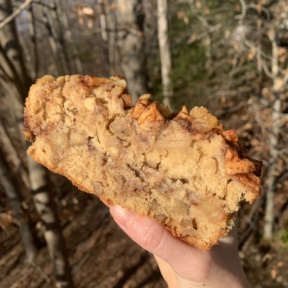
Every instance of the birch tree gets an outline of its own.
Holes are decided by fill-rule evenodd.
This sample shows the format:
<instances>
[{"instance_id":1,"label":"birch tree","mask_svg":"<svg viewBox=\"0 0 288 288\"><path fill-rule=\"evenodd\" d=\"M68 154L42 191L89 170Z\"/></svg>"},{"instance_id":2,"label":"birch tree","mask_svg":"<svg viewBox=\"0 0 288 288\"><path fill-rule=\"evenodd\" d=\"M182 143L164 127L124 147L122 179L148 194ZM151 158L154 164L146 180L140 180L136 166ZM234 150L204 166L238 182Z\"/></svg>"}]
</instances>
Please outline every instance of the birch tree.
<instances>
[{"instance_id":1,"label":"birch tree","mask_svg":"<svg viewBox=\"0 0 288 288\"><path fill-rule=\"evenodd\" d=\"M103 75L107 77L112 76L109 74L115 74L110 72L110 68L112 70L113 65L112 64L113 62L111 57L111 62L110 64L109 57L109 52L113 53L113 44L111 44L111 49L109 49L109 41L110 39L112 43L115 42L114 38L111 34L109 38L108 35L108 29L109 25L108 23L109 15L111 15L112 14L108 11L110 10L110 6L108 2L106 1L100 0L98 4L97 6L96 4L96 10L99 16L99 24L101 40L100 39L101 44L103 57L101 57L101 67ZM114 27L115 30L115 23L112 22ZM111 31L109 33L117 33L113 31ZM112 53L110 56L113 57Z\"/></svg>"},{"instance_id":2,"label":"birch tree","mask_svg":"<svg viewBox=\"0 0 288 288\"><path fill-rule=\"evenodd\" d=\"M119 52L119 61L123 72L128 84L128 91L132 96L134 103L137 99L137 98L148 91L148 83L146 67L145 39L144 24L145 16L143 10L143 5L142 0L133 0L129 1L121 0L117 0L117 15L116 13L117 21L117 48Z\"/></svg>"},{"instance_id":3,"label":"birch tree","mask_svg":"<svg viewBox=\"0 0 288 288\"><path fill-rule=\"evenodd\" d=\"M29 75L26 71L23 55L20 46L16 26L14 21L11 21L1 28L0 33L0 80L2 87L4 87L6 92L17 97L18 101L22 103L25 99L27 90L31 82L28 75ZM9 0L0 0L0 19L5 19L9 17L13 12L12 7L12 2Z\"/></svg>"},{"instance_id":4,"label":"birch tree","mask_svg":"<svg viewBox=\"0 0 288 288\"><path fill-rule=\"evenodd\" d=\"M117 16L115 10L112 9L112 5L115 4L115 0L110 0L106 2L105 6L103 2L102 8L102 11L105 12L106 19L106 23L101 22L101 30L107 28L108 33L105 36L105 33L101 35L104 36L104 39L102 38L102 44L107 47L105 47L108 55L107 56L107 63L109 66L109 73L110 75L114 75L118 74L120 75L124 75L124 73L121 66L120 61L119 51L117 43L118 36L118 25ZM107 39L106 41L104 40L107 35Z\"/></svg>"},{"instance_id":5,"label":"birch tree","mask_svg":"<svg viewBox=\"0 0 288 288\"><path fill-rule=\"evenodd\" d=\"M69 287L73 288L73 282L67 257L64 238L61 232L61 228L57 214L55 202L53 196L52 188L48 178L48 172L44 168L29 157L28 160L28 165L30 173L30 178L31 190L35 206L44 228L44 235L53 267L53 272L57 287Z\"/></svg>"},{"instance_id":6,"label":"birch tree","mask_svg":"<svg viewBox=\"0 0 288 288\"><path fill-rule=\"evenodd\" d=\"M21 241L22 241L26 257L26 261L29 263L33 263L37 253L37 248L36 248L32 232L24 212L21 205L21 199L18 191L13 182L13 181L9 175L9 172L2 159L1 158L0 165L0 179L1 185L4 190L6 194L13 212L13 216L16 221L21 237Z\"/></svg>"},{"instance_id":7,"label":"birch tree","mask_svg":"<svg viewBox=\"0 0 288 288\"><path fill-rule=\"evenodd\" d=\"M28 89L31 82L29 76L29 71L26 67L22 53L14 19L4 26L0 31L0 54L1 60L0 65L1 81L5 90L4 96L6 101L13 105L6 105L7 110L6 113L1 113L0 118L4 124L10 121L17 133L22 134L23 127L22 114L24 100L28 93ZM58 287L72 287L73 285L68 263L65 252L64 241L56 211L53 202L49 184L49 180L46 176L47 172L43 167L33 162L28 157L28 169L29 173L30 187L33 197L34 203L40 218L45 228L45 238L51 258L54 269L55 279ZM9 176L2 166L1 175L5 190L9 192L8 197L18 199L15 203L19 202L20 196L9 181ZM13 13L11 0L0 0L0 12L3 20ZM19 147L19 138L23 149L25 145L23 137L15 138L11 137L12 146ZM19 205L14 208L19 223L21 215ZM12 115L12 120L6 118ZM23 239L24 244L27 241Z\"/></svg>"},{"instance_id":8,"label":"birch tree","mask_svg":"<svg viewBox=\"0 0 288 288\"><path fill-rule=\"evenodd\" d=\"M264 239L268 240L272 240L274 228L274 203L277 174L277 165L279 156L281 152L279 149L279 145L280 133L283 125L285 125L284 115L282 112L282 108L283 104L280 96L288 83L288 76L284 74L279 63L279 49L277 41L275 26L280 26L281 18L279 17L272 27L268 32L268 36L271 43L271 77L273 82L272 86L273 98L273 102L271 112L271 126L268 140L269 146L269 159L267 167L267 174L266 199L265 214ZM288 9L285 5L286 9L282 10L282 21L288 22ZM285 66L284 69L288 69Z\"/></svg>"},{"instance_id":9,"label":"birch tree","mask_svg":"<svg viewBox=\"0 0 288 288\"><path fill-rule=\"evenodd\" d=\"M172 86L171 79L171 59L169 42L168 35L167 5L167 0L157 0L157 6L158 26L157 24L158 30L158 34L159 48L161 63L161 74L163 94L163 103L171 109Z\"/></svg>"},{"instance_id":10,"label":"birch tree","mask_svg":"<svg viewBox=\"0 0 288 288\"><path fill-rule=\"evenodd\" d=\"M263 145L262 157L267 153L267 160L264 167L265 178L263 180L263 190L265 198L263 238L268 241L272 241L275 230L275 212L274 208L275 202L276 185L279 173L279 161L285 150L285 143L281 142L281 132L287 123L284 113L283 113L286 89L288 83L287 68L287 56L283 49L287 52L287 48L278 47L280 42L277 38L277 34L287 22L288 16L288 10L286 2L281 0L267 4L265 1L259 1L256 5L242 6L243 9L248 7L257 13L257 18L253 21L246 16L246 22L250 25L254 25L257 36L253 35L249 37L246 35L243 42L248 50L248 59L253 60L255 57L255 67L257 72L255 78L257 85L255 85L255 94L251 101L255 118L263 135L256 135L267 145ZM282 159L287 164L287 157ZM267 19L265 21L263 15L266 15ZM266 113L269 107L269 114ZM242 1L244 5L246 1Z\"/></svg>"},{"instance_id":11,"label":"birch tree","mask_svg":"<svg viewBox=\"0 0 288 288\"><path fill-rule=\"evenodd\" d=\"M1 122L0 123L0 141L1 145L0 154L0 181L2 188L6 194L13 212L13 215L16 221L21 237L26 257L26 261L29 263L33 263L34 260L38 251L35 244L34 240L33 233L29 224L28 218L22 207L22 196L17 187L16 183L18 180L14 182L12 176L16 174L16 177L23 178L23 182L26 182L23 169L16 152L13 147L7 134ZM10 166L8 162L4 155L8 156L10 161Z\"/></svg>"}]
</instances>

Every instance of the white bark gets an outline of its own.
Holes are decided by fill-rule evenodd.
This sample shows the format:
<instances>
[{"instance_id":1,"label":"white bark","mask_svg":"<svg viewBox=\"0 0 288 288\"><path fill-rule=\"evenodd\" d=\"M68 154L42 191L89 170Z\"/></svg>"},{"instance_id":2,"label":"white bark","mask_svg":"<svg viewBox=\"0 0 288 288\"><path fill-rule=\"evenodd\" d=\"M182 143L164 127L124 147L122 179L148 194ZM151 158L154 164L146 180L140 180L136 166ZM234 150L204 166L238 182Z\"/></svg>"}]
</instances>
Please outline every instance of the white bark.
<instances>
[{"instance_id":1,"label":"white bark","mask_svg":"<svg viewBox=\"0 0 288 288\"><path fill-rule=\"evenodd\" d=\"M278 97L274 103L272 107L272 122L271 131L269 136L270 150L270 157L268 163L267 184L266 199L265 216L264 235L264 239L271 240L273 236L274 214L274 200L275 178L275 174L277 167L277 159L279 151L278 151L277 147L280 130L280 125L281 119L280 115L281 107L281 101Z\"/></svg>"},{"instance_id":2,"label":"white bark","mask_svg":"<svg viewBox=\"0 0 288 288\"><path fill-rule=\"evenodd\" d=\"M117 30L119 29L118 25L115 11L111 9L107 8L107 4L111 7L112 3L114 3L114 0L105 1L106 5L106 6L105 6L101 8L105 9L106 14L106 18L107 30L108 31L107 36L108 37L106 46L108 57L107 57L109 65L109 75L124 75L123 71L122 70L121 65L119 65L119 53L117 47ZM102 44L105 48L105 42L102 42Z\"/></svg>"},{"instance_id":3,"label":"white bark","mask_svg":"<svg viewBox=\"0 0 288 288\"><path fill-rule=\"evenodd\" d=\"M100 0L97 6L96 5L97 12L99 16L99 23L101 40L100 40L102 48L102 53L103 57L100 57L101 73L103 76L110 77L110 71L109 71L112 66L112 64L110 68L109 50L109 46L108 41L110 40L108 36L108 19L107 14L109 14L109 6L110 6L106 1L102 0ZM115 28L117 26L113 23L109 23L111 27L112 24ZM115 33L114 30L112 33L116 34ZM109 35L111 36L110 33L109 31Z\"/></svg>"},{"instance_id":4,"label":"white bark","mask_svg":"<svg viewBox=\"0 0 288 288\"><path fill-rule=\"evenodd\" d=\"M167 5L167 0L157 0L157 4L158 26L158 37L160 54L161 64L161 72L163 92L163 98L164 96L163 103L171 109L171 100L172 92L171 85L172 87L171 78L171 59L169 42L168 35L168 29L167 10L168 6Z\"/></svg>"},{"instance_id":5,"label":"white bark","mask_svg":"<svg viewBox=\"0 0 288 288\"><path fill-rule=\"evenodd\" d=\"M100 24L101 34L102 41L106 42L108 41L107 28L106 12L104 6L105 4L103 0L100 0L99 3L99 20Z\"/></svg>"},{"instance_id":6,"label":"white bark","mask_svg":"<svg viewBox=\"0 0 288 288\"><path fill-rule=\"evenodd\" d=\"M45 227L44 234L53 267L56 284L57 287L69 288L73 287L73 283L67 258L64 240L59 222L53 197L51 192L51 188L48 184L47 173L45 168L39 164L35 162L29 157L28 160L28 164L30 176L30 182L34 203L39 216L44 227Z\"/></svg>"},{"instance_id":7,"label":"white bark","mask_svg":"<svg viewBox=\"0 0 288 288\"><path fill-rule=\"evenodd\" d=\"M143 7L142 0L132 0L128 1L124 0L117 0L117 31L118 29L117 38L117 46L119 53L119 61L128 85L128 92L132 95L133 103L137 100L139 96L148 92L146 65L145 43Z\"/></svg>"},{"instance_id":8,"label":"white bark","mask_svg":"<svg viewBox=\"0 0 288 288\"><path fill-rule=\"evenodd\" d=\"M3 87L7 83L7 79L17 90L17 96L21 103L26 96L25 93L29 84L29 77L27 73L19 41L15 23L14 21L9 21L0 31L0 81L3 82ZM0 0L0 19L5 19L11 15L13 11L12 8L12 2L9 0Z\"/></svg>"},{"instance_id":9,"label":"white bark","mask_svg":"<svg viewBox=\"0 0 288 288\"><path fill-rule=\"evenodd\" d=\"M26 261L29 263L33 263L35 256L36 258L37 250L34 240L32 231L22 208L21 201L21 196L15 185L12 180L9 174L10 174L8 169L5 165L4 160L0 159L0 184L4 190L10 203L13 213L15 219L17 224L23 245L26 257Z\"/></svg>"},{"instance_id":10,"label":"white bark","mask_svg":"<svg viewBox=\"0 0 288 288\"><path fill-rule=\"evenodd\" d=\"M265 217L264 234L264 239L271 240L273 235L274 213L274 198L275 178L275 174L277 167L277 160L279 152L277 148L280 131L281 123L281 101L279 97L279 86L277 82L278 78L277 77L279 72L278 57L278 49L275 37L275 32L271 31L270 35L270 39L272 46L272 50L271 67L273 79L273 90L275 99L272 108L272 120L269 137L270 153L268 164L266 195Z\"/></svg>"}]
</instances>

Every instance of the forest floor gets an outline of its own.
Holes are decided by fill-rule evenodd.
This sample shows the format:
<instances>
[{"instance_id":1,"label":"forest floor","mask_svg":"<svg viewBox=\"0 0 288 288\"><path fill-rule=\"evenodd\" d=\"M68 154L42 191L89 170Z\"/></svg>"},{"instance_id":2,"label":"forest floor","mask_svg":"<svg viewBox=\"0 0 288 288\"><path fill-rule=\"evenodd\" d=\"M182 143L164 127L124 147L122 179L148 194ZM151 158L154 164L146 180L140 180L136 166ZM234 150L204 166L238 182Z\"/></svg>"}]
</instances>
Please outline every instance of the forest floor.
<instances>
[{"instance_id":1,"label":"forest floor","mask_svg":"<svg viewBox=\"0 0 288 288\"><path fill-rule=\"evenodd\" d=\"M95 197L75 190L68 194L58 203L61 207L59 214L62 224L70 265L75 286L81 288L95 287L104 288L145 287L149 288L160 287L166 287L157 266L153 256L148 253L131 241L117 226L110 215L108 208ZM18 230L16 225L12 223L5 230L1 229L0 234L0 288L19 288L54 287L52 273L52 269L47 249L42 238L40 245L41 247L37 256L35 265L25 263L25 256Z\"/></svg>"},{"instance_id":2,"label":"forest floor","mask_svg":"<svg viewBox=\"0 0 288 288\"><path fill-rule=\"evenodd\" d=\"M161 276L153 257L135 244L119 229L112 219L106 206L101 203L96 197L72 189L69 193L62 194L59 203L59 213L66 243L73 278L76 288L98 287L103 288L146 288L150 287L157 288L167 287ZM0 288L21 288L54 287L49 255L43 239L39 243L39 252L34 266L26 263L20 237L16 225L12 223L0 231ZM252 288L282 288L288 287L288 247L279 247L279 245L268 245L258 244L257 233L250 233L241 246L240 256ZM246 223L251 208L244 207L240 215L239 223ZM240 239L246 231L241 231L241 225L239 225Z\"/></svg>"}]
</instances>

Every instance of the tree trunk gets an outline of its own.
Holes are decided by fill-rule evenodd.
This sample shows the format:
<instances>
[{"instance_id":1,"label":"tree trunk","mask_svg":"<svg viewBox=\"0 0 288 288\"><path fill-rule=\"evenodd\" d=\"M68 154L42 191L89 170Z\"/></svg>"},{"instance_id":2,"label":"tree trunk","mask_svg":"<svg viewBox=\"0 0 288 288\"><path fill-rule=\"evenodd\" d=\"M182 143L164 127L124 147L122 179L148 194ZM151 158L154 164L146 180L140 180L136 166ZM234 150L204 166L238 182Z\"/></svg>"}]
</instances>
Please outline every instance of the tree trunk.
<instances>
[{"instance_id":1,"label":"tree trunk","mask_svg":"<svg viewBox=\"0 0 288 288\"><path fill-rule=\"evenodd\" d=\"M110 9L108 8L107 7L107 2L100 0L98 5L95 7L97 7L97 11L99 15L99 23L101 39L102 52L103 56L101 58L101 67L103 76L109 77L110 76L110 70L109 66L113 67L111 66L109 62L109 47L108 43L109 39L107 29L108 31L107 15L110 14L106 11ZM116 25L113 25L115 30ZM112 47L111 45L111 49L113 49Z\"/></svg>"},{"instance_id":2,"label":"tree trunk","mask_svg":"<svg viewBox=\"0 0 288 288\"><path fill-rule=\"evenodd\" d=\"M68 57L68 54L66 50L66 42L64 38L63 32L63 28L60 23L60 16L58 12L58 6L54 0L48 0L49 5L42 5L43 20L45 25L48 32L48 38L53 54L57 68L58 74L61 75L66 74L70 74L71 69Z\"/></svg>"},{"instance_id":3,"label":"tree trunk","mask_svg":"<svg viewBox=\"0 0 288 288\"><path fill-rule=\"evenodd\" d=\"M116 14L114 10L114 9L109 8L115 3L116 0L109 0L106 2L105 0L106 21L108 34L107 45L108 60L109 66L109 74L112 75L120 75L124 76L124 73L120 64L119 53L119 49L117 49L117 32L119 28L118 26Z\"/></svg>"},{"instance_id":4,"label":"tree trunk","mask_svg":"<svg viewBox=\"0 0 288 288\"><path fill-rule=\"evenodd\" d=\"M54 275L57 287L73 287L73 283L65 248L65 244L56 210L56 206L51 192L51 188L48 184L49 182L47 178L47 170L43 166L33 161L29 156L28 160L28 164L30 175L30 182L35 206L44 228L44 235L52 263Z\"/></svg>"},{"instance_id":5,"label":"tree trunk","mask_svg":"<svg viewBox=\"0 0 288 288\"><path fill-rule=\"evenodd\" d=\"M16 184L22 182L27 184L27 179L23 169L21 156L16 151L22 148L22 137L18 137L20 132L18 124L22 120L23 104L30 82L29 75L26 70L14 21L9 21L0 31L0 82L5 92L1 96L2 103L0 116L1 124L0 135L1 133L1 176L1 182L4 189L10 202L19 230L28 262L32 262L37 252L32 233L28 223L27 218L24 214L21 204L22 197L20 191L17 189ZM0 19L5 19L13 13L11 1L5 0L0 0ZM10 140L2 124L6 125L14 138ZM13 168L9 170L4 163L8 161ZM15 182L10 175L11 170L17 178Z\"/></svg>"},{"instance_id":6,"label":"tree trunk","mask_svg":"<svg viewBox=\"0 0 288 288\"><path fill-rule=\"evenodd\" d=\"M99 10L98 8L100 26L101 32L101 37L104 43L107 43L108 39L107 32L107 22L106 17L105 4L103 0L100 0L99 3Z\"/></svg>"},{"instance_id":7,"label":"tree trunk","mask_svg":"<svg viewBox=\"0 0 288 288\"><path fill-rule=\"evenodd\" d=\"M17 90L17 97L22 103L26 96L26 92L31 83L29 77L25 68L24 60L19 43L17 31L16 30L16 26L14 21L11 21L3 27L0 31L0 79L4 87L8 83L10 84L15 83L15 93ZM0 19L4 19L13 13L11 0L0 0Z\"/></svg>"},{"instance_id":8,"label":"tree trunk","mask_svg":"<svg viewBox=\"0 0 288 288\"><path fill-rule=\"evenodd\" d=\"M276 41L275 35L275 31L271 29L269 36L272 46L272 53L271 64L273 80L273 90L275 99L272 108L272 121L269 136L270 155L268 163L266 195L265 219L264 232L264 239L271 240L273 236L274 212L274 199L275 181L276 177L275 173L277 170L277 160L279 153L277 146L280 133L281 121L281 101L279 97L279 93L278 76L279 71L278 60L278 47Z\"/></svg>"},{"instance_id":9,"label":"tree trunk","mask_svg":"<svg viewBox=\"0 0 288 288\"><path fill-rule=\"evenodd\" d=\"M37 249L34 241L33 234L26 217L21 205L21 197L19 192L15 186L13 181L10 176L9 171L2 157L0 159L0 184L3 188L6 194L13 212L13 215L16 221L20 234L26 256L26 261L29 263L33 263L35 257L37 253Z\"/></svg>"},{"instance_id":10,"label":"tree trunk","mask_svg":"<svg viewBox=\"0 0 288 288\"><path fill-rule=\"evenodd\" d=\"M23 124L22 117L24 100L28 93L30 82L27 76L28 72L22 57L18 36L16 32L15 21L9 21L0 32L0 56L2 61L0 63L0 76L1 80L4 84L3 86L7 92L2 97L6 101L5 106L8 110L0 115L0 119L4 119L3 124L7 125L8 121L10 121L16 133L21 133L23 129ZM41 166L28 158L28 167L30 184L30 188L33 194L33 198L36 209L45 228L45 237L54 269L57 287L73 287L71 274L66 256L63 238L53 199L49 190L49 181L47 178L47 173L43 166ZM11 193L8 195L15 206L14 209L18 218L22 222L19 203L19 197L13 189L12 183L6 179L8 172L1 166L2 183L4 183L6 191ZM55 26L49 28L56 30L50 35L57 38L56 44L59 44L59 30L57 15L55 11L46 10L47 17ZM13 12L11 2L7 0L0 0L0 15L1 19L8 16ZM21 149L25 149L24 141L23 137L13 137L13 146L18 147L22 145ZM22 224L18 226L22 237ZM17 139L21 139L21 144L16 143ZM50 0L52 5L55 9L54 1ZM18 90L18 94L12 93ZM6 114L11 116L11 120ZM63 56L63 50L60 50Z\"/></svg>"},{"instance_id":11,"label":"tree trunk","mask_svg":"<svg viewBox=\"0 0 288 288\"><path fill-rule=\"evenodd\" d=\"M31 5L27 11L28 12L28 16L30 21L29 26L29 34L31 41L30 41L33 46L31 53L31 77L32 79L36 79L38 75L39 67L39 58L37 38L36 32L37 34L36 26L35 13L33 5Z\"/></svg>"},{"instance_id":12,"label":"tree trunk","mask_svg":"<svg viewBox=\"0 0 288 288\"><path fill-rule=\"evenodd\" d=\"M117 27L118 31L117 36L117 45L119 50L120 64L128 85L128 90L131 95L134 102L143 94L148 92L148 87L146 65L145 45L144 28L144 18L142 0L136 0L126 1L124 0L117 0Z\"/></svg>"},{"instance_id":13,"label":"tree trunk","mask_svg":"<svg viewBox=\"0 0 288 288\"><path fill-rule=\"evenodd\" d=\"M81 74L83 70L82 64L80 59L79 56L79 52L75 44L74 45L74 41L70 27L69 19L67 15L63 0L61 0L54 4L58 6L59 11L58 16L59 14L59 21L61 25L62 36L63 40L62 41L66 43L66 47L68 44L70 49L68 50L65 46L65 48L64 52L67 53L67 58L68 63L73 63L72 67L75 68L70 71L72 73L76 73ZM70 55L68 55L69 50L71 51ZM66 42L65 38L67 39L67 44Z\"/></svg>"},{"instance_id":14,"label":"tree trunk","mask_svg":"<svg viewBox=\"0 0 288 288\"><path fill-rule=\"evenodd\" d=\"M158 26L158 37L160 54L161 64L162 90L163 88L163 103L168 106L171 111L171 103L172 91L171 84L172 86L171 79L171 62L170 49L168 37L168 32L167 9L167 0L157 0L157 4Z\"/></svg>"},{"instance_id":15,"label":"tree trunk","mask_svg":"<svg viewBox=\"0 0 288 288\"><path fill-rule=\"evenodd\" d=\"M257 90L256 92L259 96L261 92L263 84L263 72L262 53L262 44L261 39L263 22L261 14L262 7L262 3L257 4L260 6L258 11L257 26L257 30L256 49L256 59L258 79L256 80L258 81Z\"/></svg>"},{"instance_id":16,"label":"tree trunk","mask_svg":"<svg viewBox=\"0 0 288 288\"><path fill-rule=\"evenodd\" d=\"M268 163L267 182L266 199L265 216L264 235L264 239L271 240L273 236L274 216L274 199L275 181L276 177L275 173L277 170L277 159L279 152L277 148L278 143L278 139L280 131L280 119L279 115L281 114L281 101L276 94L276 99L272 107L272 121L271 131L269 136L270 150L270 155Z\"/></svg>"}]
</instances>

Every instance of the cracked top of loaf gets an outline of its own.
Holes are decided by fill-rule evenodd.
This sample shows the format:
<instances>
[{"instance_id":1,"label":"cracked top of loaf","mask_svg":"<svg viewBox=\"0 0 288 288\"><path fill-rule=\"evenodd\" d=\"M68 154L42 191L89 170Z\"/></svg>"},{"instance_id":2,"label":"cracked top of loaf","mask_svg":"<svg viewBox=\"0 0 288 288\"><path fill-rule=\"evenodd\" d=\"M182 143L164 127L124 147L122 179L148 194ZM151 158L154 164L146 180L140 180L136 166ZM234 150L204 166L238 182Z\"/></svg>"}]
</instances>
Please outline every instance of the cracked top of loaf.
<instances>
[{"instance_id":1,"label":"cracked top of loaf","mask_svg":"<svg viewBox=\"0 0 288 288\"><path fill-rule=\"evenodd\" d=\"M24 112L25 126L24 136L33 143L27 151L35 160L55 172L64 175L82 190L91 193L112 204L118 204L152 218L162 224L176 236L203 250L210 249L221 237L225 237L233 225L233 215L238 210L240 201L253 202L260 194L260 176L261 163L248 157L240 146L235 130L225 131L218 119L203 107L195 107L189 112L185 106L178 114L171 114L168 108L150 100L150 94L142 95L133 107L131 101L131 96L126 93L126 82L122 77L115 76L108 79L78 75L64 76L57 78L48 75L41 78L31 87Z\"/></svg>"}]
</instances>

